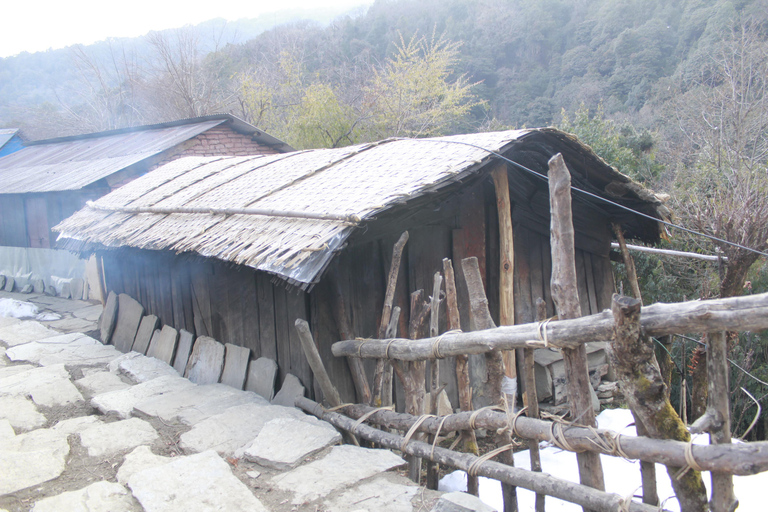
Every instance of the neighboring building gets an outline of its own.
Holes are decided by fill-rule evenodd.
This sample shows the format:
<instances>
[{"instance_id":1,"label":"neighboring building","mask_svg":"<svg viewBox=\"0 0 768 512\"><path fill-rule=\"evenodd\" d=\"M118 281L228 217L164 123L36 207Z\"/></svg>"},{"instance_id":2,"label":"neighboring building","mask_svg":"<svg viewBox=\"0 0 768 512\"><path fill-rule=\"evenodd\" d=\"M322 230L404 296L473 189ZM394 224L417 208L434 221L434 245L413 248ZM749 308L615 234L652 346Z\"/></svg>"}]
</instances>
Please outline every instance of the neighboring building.
<instances>
[{"instance_id":1,"label":"neighboring building","mask_svg":"<svg viewBox=\"0 0 768 512\"><path fill-rule=\"evenodd\" d=\"M24 147L24 142L19 134L19 129L13 128L8 129L0 129L0 157L16 152Z\"/></svg>"},{"instance_id":2,"label":"neighboring building","mask_svg":"<svg viewBox=\"0 0 768 512\"><path fill-rule=\"evenodd\" d=\"M496 202L490 169L505 164L509 177L515 238L516 316L518 322L534 321L536 298L543 297L553 315L550 291L549 196L546 178L548 159L561 152L571 172L573 185L595 195L573 195L580 298L585 315L609 308L614 285L610 261L611 221L622 224L628 237L656 243L660 235L660 224L599 199L606 198L661 220L667 210L655 195L609 166L573 136L554 129L535 129L412 140L389 140L343 148L254 157L187 158L168 164L104 197L57 225L60 245L84 255L96 253L103 261L105 288L132 296L164 323L251 349L253 357L266 356L278 362L280 381L288 372L298 376L312 396L319 393L294 328L295 318L307 318L328 370L344 401L357 401L346 361L331 356L331 344L340 339L332 298L339 291L345 300L356 337L375 337L381 313L392 246L404 230L409 231L395 302L402 307L400 335L407 333L409 293L423 288L430 295L434 273L442 268L442 258L452 258L459 286L462 327L469 331L468 304L459 261L473 255L479 259L493 316L498 315L499 235ZM448 366L441 374L448 382L449 395L455 394L454 371ZM531 169L530 173L497 158L495 152Z\"/></svg>"},{"instance_id":3,"label":"neighboring building","mask_svg":"<svg viewBox=\"0 0 768 512\"><path fill-rule=\"evenodd\" d=\"M55 241L49 229L84 206L87 201L97 199L155 168L183 156L208 156L274 154L293 150L288 145L231 115L214 115L159 124L29 142L21 149L0 159L0 272L10 275L48 279L52 275L63 277L74 277L82 272L76 258L65 252L51 253Z\"/></svg>"}]
</instances>

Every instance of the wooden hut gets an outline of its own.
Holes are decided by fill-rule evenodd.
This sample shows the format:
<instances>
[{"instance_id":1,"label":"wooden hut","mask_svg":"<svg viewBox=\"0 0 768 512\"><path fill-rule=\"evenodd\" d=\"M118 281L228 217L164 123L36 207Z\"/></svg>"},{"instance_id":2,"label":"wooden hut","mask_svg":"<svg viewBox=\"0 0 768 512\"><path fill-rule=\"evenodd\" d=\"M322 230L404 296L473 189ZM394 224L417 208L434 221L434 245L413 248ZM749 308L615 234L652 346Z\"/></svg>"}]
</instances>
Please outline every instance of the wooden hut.
<instances>
[{"instance_id":1,"label":"wooden hut","mask_svg":"<svg viewBox=\"0 0 768 512\"><path fill-rule=\"evenodd\" d=\"M36 277L48 279L51 272L62 272L72 262L63 255L51 251L56 240L49 229L83 207L87 201L99 198L149 171L177 158L194 155L204 156L219 155L270 154L292 151L291 147L234 116L223 114L45 140L26 142L25 147L0 158L0 271L11 275L32 273Z\"/></svg>"},{"instance_id":2,"label":"wooden hut","mask_svg":"<svg viewBox=\"0 0 768 512\"><path fill-rule=\"evenodd\" d=\"M340 339L336 318L339 295L345 303L356 337L375 337L381 314L393 244L404 231L409 230L395 301L403 308L400 333L406 333L408 294L417 289L432 290L433 274L442 268L442 258L451 258L457 271L463 328L469 330L466 290L462 289L461 258L477 256L494 316L498 313L499 257L498 215L491 170L502 167L508 173L514 231L516 322L534 321L534 300L543 296L550 315L554 313L550 293L549 203L546 176L548 159L561 152L570 170L574 188L574 216L580 296L585 315L607 309L614 285L610 261L611 221L622 224L627 237L655 243L660 235L658 221L667 210L656 196L611 167L573 136L554 129L533 129L421 139L395 139L337 149L312 150L268 156L179 159L94 202L57 226L60 246L85 255L96 252L103 260L105 288L131 295L166 324L250 348L253 357L267 356L277 361L281 381L288 372L298 376L311 395L319 394L294 326L296 317L308 320L322 356L344 402L357 400L347 361L331 356L330 345ZM441 372L451 393L455 393L451 368Z\"/></svg>"}]
</instances>

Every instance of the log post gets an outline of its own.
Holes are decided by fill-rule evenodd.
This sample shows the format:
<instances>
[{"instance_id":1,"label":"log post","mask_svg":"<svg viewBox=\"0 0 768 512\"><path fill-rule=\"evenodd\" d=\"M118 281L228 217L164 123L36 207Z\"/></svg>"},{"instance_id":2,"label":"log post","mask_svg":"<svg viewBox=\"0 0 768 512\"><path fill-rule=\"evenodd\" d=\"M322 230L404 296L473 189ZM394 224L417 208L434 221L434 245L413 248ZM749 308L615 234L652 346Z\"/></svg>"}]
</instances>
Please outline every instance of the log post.
<instances>
[{"instance_id":1,"label":"log post","mask_svg":"<svg viewBox=\"0 0 768 512\"><path fill-rule=\"evenodd\" d=\"M460 330L461 326L454 270L450 259L446 258L443 261L443 270L445 278L445 285L448 325L449 330ZM468 356L462 354L456 356L456 371L460 411L472 411L472 394L470 382L468 363ZM464 451L477 455L479 453L476 437L474 430L463 430L461 434ZM467 475L467 492L476 496L479 494L479 484L478 477Z\"/></svg>"},{"instance_id":2,"label":"log post","mask_svg":"<svg viewBox=\"0 0 768 512\"><path fill-rule=\"evenodd\" d=\"M709 332L707 346L707 377L708 381L707 400L707 409L704 415L691 426L691 432L707 431L710 436L710 444L731 444L729 393L729 371L727 355L727 345L725 332ZM710 507L713 512L733 512L738 506L738 501L734 494L732 474L727 473L711 472L712 489Z\"/></svg>"},{"instance_id":3,"label":"log post","mask_svg":"<svg viewBox=\"0 0 768 512\"><path fill-rule=\"evenodd\" d=\"M527 417L539 419L539 408L535 378L534 348L524 348L524 370L525 392L527 404ZM531 470L537 472L542 472L538 440L529 439L527 444L529 449ZM536 300L537 321L542 322L547 319L546 303L540 296ZM535 512L545 512L545 495L537 493L535 503Z\"/></svg>"},{"instance_id":4,"label":"log post","mask_svg":"<svg viewBox=\"0 0 768 512\"><path fill-rule=\"evenodd\" d=\"M442 283L442 276L439 271L434 274L433 294L432 292L430 310L431 308L429 333L430 337L436 337L439 333L439 316L440 294ZM435 358L430 360L430 414L437 415L437 410L438 396L441 391L439 369L440 360ZM435 462L427 462L427 480L426 485L428 489L437 490L438 486L439 468ZM430 441L434 441L434 437Z\"/></svg>"},{"instance_id":5,"label":"log post","mask_svg":"<svg viewBox=\"0 0 768 512\"><path fill-rule=\"evenodd\" d=\"M551 243L552 263L551 292L560 320L581 317L581 310L578 296L577 279L575 264L575 235L572 220L571 185L571 175L559 153L549 160L549 182L551 217ZM565 365L569 405L572 420L586 426L597 426L591 398L591 384L589 378L585 345L574 348L562 350ZM581 484L601 490L605 488L603 472L599 455L589 452L577 454Z\"/></svg>"},{"instance_id":6,"label":"log post","mask_svg":"<svg viewBox=\"0 0 768 512\"><path fill-rule=\"evenodd\" d=\"M491 317L488 307L488 301L484 290L477 260L474 256L462 260L462 269L464 273L470 300L470 316L476 329L491 329L496 327ZM487 391L495 405L503 405L502 390L502 380L504 376L504 365L501 353L497 351L492 351L486 354L486 364L488 371L488 381ZM517 512L516 488L507 484L502 484L502 492L504 503L504 512ZM504 452L501 456L502 461L510 466L514 466L514 460L512 450ZM510 430L505 430L500 436L500 443L506 445L512 442Z\"/></svg>"},{"instance_id":7,"label":"log post","mask_svg":"<svg viewBox=\"0 0 768 512\"><path fill-rule=\"evenodd\" d=\"M671 405L665 394L663 380L655 359L654 350L648 338L643 335L639 322L641 303L636 299L614 295L612 303L612 310L615 320L614 342L609 346L608 353L623 392L632 411L641 419L647 430L649 436L658 439L671 439L690 443L690 434ZM699 471L691 469L681 474L681 468L667 465L667 469L674 490L683 512L703 512L708 510L706 491Z\"/></svg>"},{"instance_id":8,"label":"log post","mask_svg":"<svg viewBox=\"0 0 768 512\"><path fill-rule=\"evenodd\" d=\"M351 324L338 277L336 266L334 265L329 276L332 299L332 309L339 334L344 339L354 339L355 337ZM347 357L347 360L355 387L358 399L363 403L372 404L372 396L364 366L360 358L354 357Z\"/></svg>"},{"instance_id":9,"label":"log post","mask_svg":"<svg viewBox=\"0 0 768 512\"><path fill-rule=\"evenodd\" d=\"M405 245L409 238L409 233L405 230L394 245L392 259L389 271L381 320L377 335L380 339L384 338L386 330L390 320L401 260ZM374 377L374 401L376 406L387 406L392 404L392 375L393 369L390 362L383 359L377 361Z\"/></svg>"},{"instance_id":10,"label":"log post","mask_svg":"<svg viewBox=\"0 0 768 512\"><path fill-rule=\"evenodd\" d=\"M303 350L312 371L319 384L325 398L332 407L338 407L342 402L338 392L329 377L315 344L307 322L301 318L295 320L295 326L298 332Z\"/></svg>"},{"instance_id":11,"label":"log post","mask_svg":"<svg viewBox=\"0 0 768 512\"><path fill-rule=\"evenodd\" d=\"M614 222L612 226L618 242L623 258L633 297L642 303L642 297L633 257L630 254L620 225ZM648 504L655 505L659 504L655 466L655 464L643 461L641 461L641 477L643 493L643 502ZM633 416L635 420L637 434L640 436L647 436L647 431L642 419L633 410Z\"/></svg>"},{"instance_id":12,"label":"log post","mask_svg":"<svg viewBox=\"0 0 768 512\"><path fill-rule=\"evenodd\" d=\"M499 222L500 258L500 266L499 303L500 307L499 318L500 325L514 325L515 321L514 312L514 241L507 167L506 162L499 162L491 172L494 184ZM515 350L503 351L504 370L505 378L512 380L504 387L508 391L514 391L506 395L510 410L514 410L517 385L517 374Z\"/></svg>"}]
</instances>

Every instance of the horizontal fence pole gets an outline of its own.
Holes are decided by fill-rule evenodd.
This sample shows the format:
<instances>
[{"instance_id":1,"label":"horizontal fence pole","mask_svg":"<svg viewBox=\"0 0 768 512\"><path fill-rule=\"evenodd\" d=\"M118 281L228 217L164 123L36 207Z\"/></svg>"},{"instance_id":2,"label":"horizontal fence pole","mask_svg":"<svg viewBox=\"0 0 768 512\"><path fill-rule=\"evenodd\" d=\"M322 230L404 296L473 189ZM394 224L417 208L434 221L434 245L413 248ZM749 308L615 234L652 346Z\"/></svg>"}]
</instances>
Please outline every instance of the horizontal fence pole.
<instances>
[{"instance_id":1,"label":"horizontal fence pole","mask_svg":"<svg viewBox=\"0 0 768 512\"><path fill-rule=\"evenodd\" d=\"M587 342L611 340L614 321L611 312L607 310L601 313L575 319L524 324L464 333L448 333L435 337L417 340L395 339L384 340L362 339L341 341L333 344L332 351L335 357L383 358L406 361L415 361L448 357L466 354L480 354L498 350L508 350L527 347L542 348L546 347L571 348ZM640 316L641 327L647 336L722 331L760 331L768 328L768 293L740 297L676 303L659 303L643 307Z\"/></svg>"},{"instance_id":2,"label":"horizontal fence pole","mask_svg":"<svg viewBox=\"0 0 768 512\"><path fill-rule=\"evenodd\" d=\"M717 262L721 260L728 262L728 258L724 256L711 255L674 250L626 244L627 249L634 251L660 255L682 257L706 261ZM613 242L610 246L614 249L619 249L620 247L618 243Z\"/></svg>"},{"instance_id":3,"label":"horizontal fence pole","mask_svg":"<svg viewBox=\"0 0 768 512\"><path fill-rule=\"evenodd\" d=\"M576 452L590 451L615 456L620 456L672 466L685 467L687 463L685 453L689 443L623 435L619 439L622 455L618 454L616 441L617 433L607 430L564 425L562 433L566 441L561 448L567 450L568 445ZM705 471L723 472L738 475L752 475L768 470L768 442L753 442L730 445L695 445L691 447L691 452L697 464ZM434 435L442 423L441 434L470 429L472 412L463 412L424 420L416 430ZM540 441L551 441L551 422L520 415L515 421L515 433L518 437ZM390 429L407 430L417 421L418 417L386 410L380 410L370 415L367 421ZM494 430L509 427L509 419L505 413L487 409L477 413L473 423L476 428ZM360 404L344 406L342 412L355 419L373 411L372 407Z\"/></svg>"},{"instance_id":4,"label":"horizontal fence pole","mask_svg":"<svg viewBox=\"0 0 768 512\"><path fill-rule=\"evenodd\" d=\"M634 501L627 503L624 497L553 477L549 474L534 472L491 461L486 461L476 466L476 473L505 483L574 503L598 512L614 512L618 510L628 510L632 512L659 512L659 507L647 505ZM376 429L365 424L355 425L356 421L337 413L326 411L318 403L303 397L297 397L295 403L297 407L357 436L374 442L384 447L403 451L408 454L466 471L479 459L475 456L438 447L433 448L430 444L411 440L403 447L404 437Z\"/></svg>"}]
</instances>

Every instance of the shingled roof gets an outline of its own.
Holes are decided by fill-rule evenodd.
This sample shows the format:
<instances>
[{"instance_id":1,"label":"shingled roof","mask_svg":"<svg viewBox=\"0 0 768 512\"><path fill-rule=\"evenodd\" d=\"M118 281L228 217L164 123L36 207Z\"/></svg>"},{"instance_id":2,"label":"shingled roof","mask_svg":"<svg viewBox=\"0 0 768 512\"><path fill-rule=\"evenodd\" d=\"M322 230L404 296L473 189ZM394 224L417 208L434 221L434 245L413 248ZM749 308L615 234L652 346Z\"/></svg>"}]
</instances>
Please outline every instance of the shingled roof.
<instances>
[{"instance_id":1,"label":"shingled roof","mask_svg":"<svg viewBox=\"0 0 768 512\"><path fill-rule=\"evenodd\" d=\"M546 159L555 153L562 152L571 170L576 185L660 219L666 211L660 199L608 165L574 137L553 129L538 129L462 135L428 139L393 139L337 149L313 150L266 156L240 157L188 157L169 163L99 199L57 226L60 246L80 252L123 247L193 253L251 267L281 276L292 283L305 287L317 281L333 256L357 228L386 211L432 191L444 189L482 171L499 154L517 155L541 175L546 174ZM659 224L610 205L599 206L610 215L623 216L631 236L653 242L658 240Z\"/></svg>"}]
</instances>

